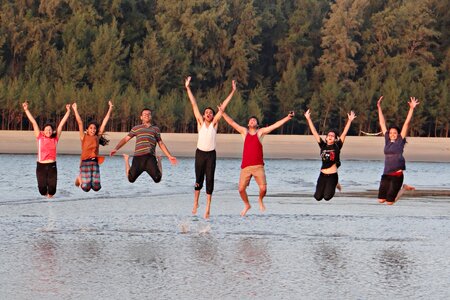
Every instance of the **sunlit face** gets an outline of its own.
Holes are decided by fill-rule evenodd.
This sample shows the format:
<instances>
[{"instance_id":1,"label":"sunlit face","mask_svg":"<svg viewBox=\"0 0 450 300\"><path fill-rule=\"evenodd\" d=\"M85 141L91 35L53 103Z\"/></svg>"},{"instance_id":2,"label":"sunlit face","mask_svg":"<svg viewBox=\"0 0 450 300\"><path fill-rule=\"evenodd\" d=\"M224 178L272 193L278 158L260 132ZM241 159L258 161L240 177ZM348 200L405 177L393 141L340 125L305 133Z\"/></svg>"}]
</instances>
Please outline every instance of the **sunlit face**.
<instances>
[{"instance_id":1,"label":"sunlit face","mask_svg":"<svg viewBox=\"0 0 450 300\"><path fill-rule=\"evenodd\" d=\"M396 140L397 140L399 132L398 134L398 132L396 128L393 128L389 129L389 138L392 142Z\"/></svg>"},{"instance_id":2,"label":"sunlit face","mask_svg":"<svg viewBox=\"0 0 450 300\"><path fill-rule=\"evenodd\" d=\"M328 145L329 144L330 145L335 143L336 139L336 134L333 132L329 132L326 137L326 141Z\"/></svg>"},{"instance_id":3,"label":"sunlit face","mask_svg":"<svg viewBox=\"0 0 450 300\"><path fill-rule=\"evenodd\" d=\"M248 127L251 128L256 128L258 127L258 123L257 119L253 118L250 118L248 122Z\"/></svg>"},{"instance_id":4,"label":"sunlit face","mask_svg":"<svg viewBox=\"0 0 450 300\"><path fill-rule=\"evenodd\" d=\"M204 120L210 122L212 121L214 117L214 113L213 110L209 109L205 109L203 116Z\"/></svg>"},{"instance_id":5,"label":"sunlit face","mask_svg":"<svg viewBox=\"0 0 450 300\"><path fill-rule=\"evenodd\" d=\"M51 126L47 125L47 127L46 125L43 131L45 137L50 138L53 133L53 130Z\"/></svg>"},{"instance_id":6,"label":"sunlit face","mask_svg":"<svg viewBox=\"0 0 450 300\"><path fill-rule=\"evenodd\" d=\"M142 112L141 117L140 117L143 123L150 123L152 119L152 112L149 110L145 110L143 111Z\"/></svg>"},{"instance_id":7,"label":"sunlit face","mask_svg":"<svg viewBox=\"0 0 450 300\"><path fill-rule=\"evenodd\" d=\"M87 129L87 134L91 136L92 136L96 135L97 131L97 128L95 124L90 124Z\"/></svg>"}]
</instances>

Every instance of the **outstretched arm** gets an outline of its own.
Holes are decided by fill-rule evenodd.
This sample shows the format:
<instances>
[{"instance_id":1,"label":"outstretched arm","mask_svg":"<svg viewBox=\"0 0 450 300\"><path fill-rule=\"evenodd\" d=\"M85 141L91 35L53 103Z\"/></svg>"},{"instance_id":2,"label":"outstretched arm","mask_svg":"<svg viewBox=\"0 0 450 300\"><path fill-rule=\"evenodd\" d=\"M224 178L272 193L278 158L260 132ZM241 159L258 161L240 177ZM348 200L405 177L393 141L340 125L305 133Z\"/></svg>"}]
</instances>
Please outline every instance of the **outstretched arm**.
<instances>
[{"instance_id":1,"label":"outstretched arm","mask_svg":"<svg viewBox=\"0 0 450 300\"><path fill-rule=\"evenodd\" d=\"M224 100L220 106L221 109L218 110L218 112L215 116L213 121L213 125L216 125L222 116L222 114L228 104L231 100L236 90L236 81L234 80L232 80L232 89L230 93L226 99Z\"/></svg>"},{"instance_id":2,"label":"outstretched arm","mask_svg":"<svg viewBox=\"0 0 450 300\"><path fill-rule=\"evenodd\" d=\"M382 95L378 100L377 103L378 112L379 120L380 127L383 135L386 133L387 129L384 116L381 108L381 104L383 97Z\"/></svg>"},{"instance_id":3,"label":"outstretched arm","mask_svg":"<svg viewBox=\"0 0 450 300\"><path fill-rule=\"evenodd\" d=\"M72 105L72 108L74 112L76 120L78 125L79 131L80 140L83 140L84 138L84 129L83 122L78 112L77 108L77 104L75 101Z\"/></svg>"},{"instance_id":4,"label":"outstretched arm","mask_svg":"<svg viewBox=\"0 0 450 300\"><path fill-rule=\"evenodd\" d=\"M114 149L110 152L110 156L112 156L124 145L131 139L131 137L127 135L128 136L126 136L122 139L121 139Z\"/></svg>"},{"instance_id":5,"label":"outstretched arm","mask_svg":"<svg viewBox=\"0 0 450 300\"><path fill-rule=\"evenodd\" d=\"M218 106L218 109L221 113L223 117L226 122L243 136L244 136L247 134L247 130L245 127L241 126L238 124L221 109L221 106Z\"/></svg>"},{"instance_id":6,"label":"outstretched arm","mask_svg":"<svg viewBox=\"0 0 450 300\"><path fill-rule=\"evenodd\" d=\"M111 101L108 101L109 108L106 115L103 120L98 132L98 135L102 135L104 133L107 122L108 122L112 111L113 105Z\"/></svg>"},{"instance_id":7,"label":"outstretched arm","mask_svg":"<svg viewBox=\"0 0 450 300\"><path fill-rule=\"evenodd\" d=\"M348 119L343 131L340 136L342 143L344 143L345 139L349 129L352 122L356 117L355 113L352 111L348 114Z\"/></svg>"},{"instance_id":8,"label":"outstretched arm","mask_svg":"<svg viewBox=\"0 0 450 300\"><path fill-rule=\"evenodd\" d=\"M23 103L22 104L23 108L29 120L32 124L33 126L33 130L36 138L37 137L38 137L40 133L40 130L38 125L35 119L32 115L28 108L28 102L26 101Z\"/></svg>"},{"instance_id":9,"label":"outstretched arm","mask_svg":"<svg viewBox=\"0 0 450 300\"><path fill-rule=\"evenodd\" d=\"M267 134L280 127L293 118L295 115L294 111L290 111L288 115L282 119L271 125L270 126L264 127L257 131L259 132L259 137L261 137L266 134Z\"/></svg>"},{"instance_id":10,"label":"outstretched arm","mask_svg":"<svg viewBox=\"0 0 450 300\"><path fill-rule=\"evenodd\" d=\"M60 122L57 128L57 134L58 140L62 132L62 130L69 117L70 113L70 104L66 104L66 112L64 116Z\"/></svg>"},{"instance_id":11,"label":"outstretched arm","mask_svg":"<svg viewBox=\"0 0 450 300\"><path fill-rule=\"evenodd\" d=\"M309 108L305 113L304 115L307 121L311 132L315 138L318 143L320 143L320 137L311 119L311 115L310 110Z\"/></svg>"},{"instance_id":12,"label":"outstretched arm","mask_svg":"<svg viewBox=\"0 0 450 300\"><path fill-rule=\"evenodd\" d=\"M176 157L172 156L171 154L162 140L161 139L158 143L159 146L166 156L167 156L171 163L173 165L177 163L177 161Z\"/></svg>"},{"instance_id":13,"label":"outstretched arm","mask_svg":"<svg viewBox=\"0 0 450 300\"><path fill-rule=\"evenodd\" d=\"M203 118L200 112L198 107L197 102L190 88L190 84L191 78L190 76L186 78L185 83L185 87L187 91L188 96L192 106L193 112L198 124L201 125L203 122Z\"/></svg>"},{"instance_id":14,"label":"outstretched arm","mask_svg":"<svg viewBox=\"0 0 450 300\"><path fill-rule=\"evenodd\" d=\"M401 134L402 138L406 138L409 127L410 122L412 118L413 112L415 108L419 103L418 99L417 99L414 97L410 97L410 101L408 102L409 106L409 110L405 121L401 131Z\"/></svg>"}]
</instances>

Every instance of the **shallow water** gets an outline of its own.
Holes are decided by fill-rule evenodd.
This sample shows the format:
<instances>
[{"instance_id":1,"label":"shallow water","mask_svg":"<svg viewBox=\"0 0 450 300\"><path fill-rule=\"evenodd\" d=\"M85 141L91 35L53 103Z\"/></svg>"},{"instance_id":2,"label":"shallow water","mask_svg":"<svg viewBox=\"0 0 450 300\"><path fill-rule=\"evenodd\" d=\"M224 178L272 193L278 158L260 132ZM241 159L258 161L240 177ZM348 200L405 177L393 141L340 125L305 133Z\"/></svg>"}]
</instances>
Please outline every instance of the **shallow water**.
<instances>
[{"instance_id":1,"label":"shallow water","mask_svg":"<svg viewBox=\"0 0 450 300\"><path fill-rule=\"evenodd\" d=\"M151 183L145 173L132 185L124 177L123 160L119 157L108 159L101 167L103 188L99 193L85 193L73 186L79 157L62 155L58 159L58 193L50 202L38 195L34 170L34 156L0 155L0 162L3 167L0 189L0 291L3 299L252 299L449 299L448 279L450 275L448 258L450 223L450 200L443 198L405 198L392 207L376 204L376 199L364 198L336 197L329 202L317 202L311 197L320 165L318 161L266 160L269 192L266 198L267 211L261 214L257 209L255 183L249 187L252 208L246 218L240 218L239 213L243 206L236 190L239 171L239 159L219 159L216 174L217 179L210 221L190 215L193 195L193 159L183 157L174 168L165 159L163 181L158 184ZM376 161L344 161L339 173L344 189L358 191L377 188L383 164ZM450 164L407 163L406 182L423 189L448 187ZM203 214L204 198L202 194L199 214Z\"/></svg>"}]
</instances>

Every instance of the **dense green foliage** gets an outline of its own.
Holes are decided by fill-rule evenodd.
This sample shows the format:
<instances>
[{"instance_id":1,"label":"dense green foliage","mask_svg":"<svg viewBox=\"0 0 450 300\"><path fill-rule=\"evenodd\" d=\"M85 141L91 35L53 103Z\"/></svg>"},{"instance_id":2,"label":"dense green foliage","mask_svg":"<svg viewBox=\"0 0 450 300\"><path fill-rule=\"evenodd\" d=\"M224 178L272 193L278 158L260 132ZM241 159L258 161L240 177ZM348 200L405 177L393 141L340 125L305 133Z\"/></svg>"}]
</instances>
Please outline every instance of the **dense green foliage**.
<instances>
[{"instance_id":1,"label":"dense green foliage","mask_svg":"<svg viewBox=\"0 0 450 300\"><path fill-rule=\"evenodd\" d=\"M200 107L217 106L230 92L232 79L238 80L238 90L227 109L228 113L243 125L249 115L257 115L264 124L275 122L293 109L298 115L279 132L303 134L308 131L303 115L305 108L310 108L320 133L331 127L339 129L344 126L347 112L354 110L358 116L349 134L378 131L376 101L380 95L384 95L383 107L388 124L401 124L406 117L409 95L421 100L411 123L411 134L417 136L449 136L450 104L450 0L227 0L94 0L0 0L0 108L1 129L28 129L29 125L19 103L29 100L30 110L41 125L48 119L59 120L65 112L64 104L77 101L82 118L101 120L107 110L107 102L110 98L115 106L108 130L125 131L140 121L139 114L143 107L154 108L154 120L165 132L195 132L195 121L184 87L184 78L189 75L193 77L191 85ZM76 130L73 115L67 125L69 130ZM221 122L221 132L231 132L232 128Z\"/></svg>"}]
</instances>

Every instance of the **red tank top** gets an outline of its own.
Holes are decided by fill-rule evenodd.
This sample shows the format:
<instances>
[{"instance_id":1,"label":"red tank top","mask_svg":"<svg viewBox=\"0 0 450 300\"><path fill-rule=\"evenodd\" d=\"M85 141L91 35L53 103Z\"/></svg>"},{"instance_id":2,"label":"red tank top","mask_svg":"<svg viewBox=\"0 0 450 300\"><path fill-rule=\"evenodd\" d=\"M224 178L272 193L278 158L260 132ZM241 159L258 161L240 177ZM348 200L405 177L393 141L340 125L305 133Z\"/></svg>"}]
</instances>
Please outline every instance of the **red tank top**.
<instances>
[{"instance_id":1,"label":"red tank top","mask_svg":"<svg viewBox=\"0 0 450 300\"><path fill-rule=\"evenodd\" d=\"M263 156L263 148L257 133L252 135L247 132L247 134L245 138L243 152L243 156L241 166L242 169L249 166L264 165Z\"/></svg>"}]
</instances>

